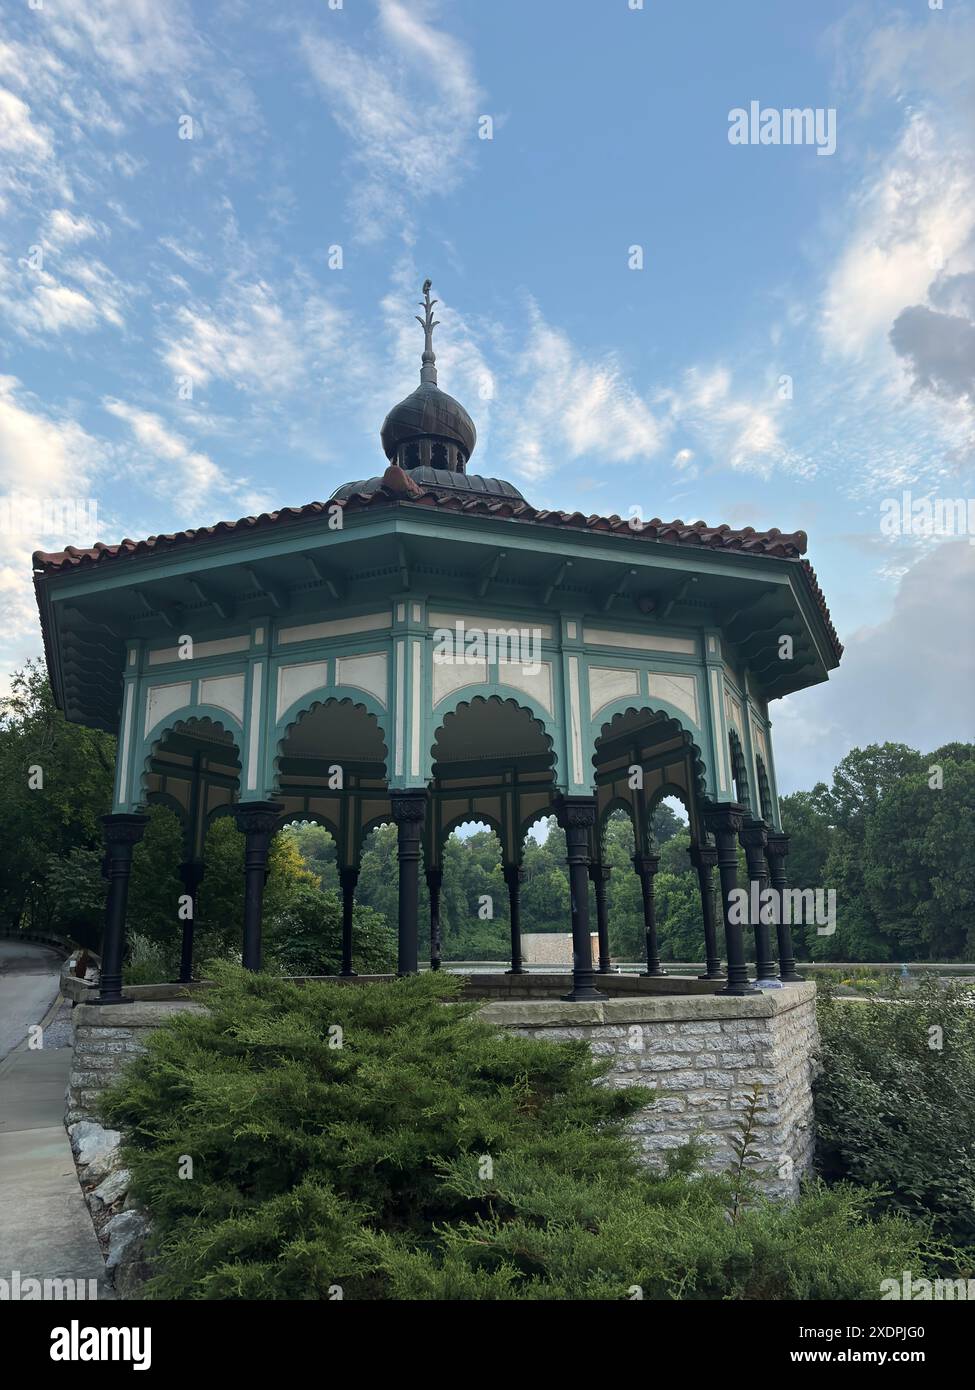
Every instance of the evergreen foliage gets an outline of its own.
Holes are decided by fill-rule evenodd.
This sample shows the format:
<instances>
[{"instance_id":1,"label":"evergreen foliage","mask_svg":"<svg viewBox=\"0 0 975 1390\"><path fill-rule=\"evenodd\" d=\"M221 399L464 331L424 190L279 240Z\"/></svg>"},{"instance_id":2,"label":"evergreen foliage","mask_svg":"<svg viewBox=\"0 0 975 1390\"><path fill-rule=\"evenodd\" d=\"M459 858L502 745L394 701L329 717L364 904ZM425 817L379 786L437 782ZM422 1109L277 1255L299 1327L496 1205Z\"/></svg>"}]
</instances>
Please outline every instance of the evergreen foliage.
<instances>
[{"instance_id":1,"label":"evergreen foliage","mask_svg":"<svg viewBox=\"0 0 975 1390\"><path fill-rule=\"evenodd\" d=\"M926 1268L925 1232L902 1217L868 1218L869 1193L813 1188L791 1209L750 1198L728 1219L735 1186L725 1178L692 1176L689 1151L676 1151L667 1172L654 1177L639 1165L625 1122L653 1098L645 1089L594 1085L607 1066L582 1042L552 1043L500 1032L471 1017L476 1005L445 1003L461 987L458 978L432 975L359 989L319 983L302 986L224 966L204 1014L179 1016L156 1034L103 1102L103 1120L122 1129L136 1194L150 1210L157 1247L149 1298L327 1299L340 1288L345 1299L627 1299L798 1298L876 1298L881 1278ZM187 1154L193 1161L192 1178L180 1177Z\"/></svg>"}]
</instances>

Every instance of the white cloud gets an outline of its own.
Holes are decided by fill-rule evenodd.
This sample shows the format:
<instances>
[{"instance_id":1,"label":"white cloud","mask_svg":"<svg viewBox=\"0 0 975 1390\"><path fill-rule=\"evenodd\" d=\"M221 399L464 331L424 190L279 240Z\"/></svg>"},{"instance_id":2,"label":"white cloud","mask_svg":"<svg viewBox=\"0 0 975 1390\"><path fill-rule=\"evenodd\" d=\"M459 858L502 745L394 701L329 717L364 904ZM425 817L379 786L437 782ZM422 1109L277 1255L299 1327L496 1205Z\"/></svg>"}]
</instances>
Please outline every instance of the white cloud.
<instances>
[{"instance_id":1,"label":"white cloud","mask_svg":"<svg viewBox=\"0 0 975 1390\"><path fill-rule=\"evenodd\" d=\"M402 223L411 199L427 197L432 190L446 195L472 164L477 140L476 124L481 96L466 46L431 23L429 6L406 5L397 0L380 0L378 31L366 52L319 32L304 32L301 45L303 54L328 103L334 119L351 141L354 159L365 175L354 197L361 235L375 240L386 228Z\"/></svg>"},{"instance_id":2,"label":"white cloud","mask_svg":"<svg viewBox=\"0 0 975 1390\"><path fill-rule=\"evenodd\" d=\"M50 132L46 127L37 125L32 118L30 107L14 93L4 88L0 88L0 151L33 161L49 158L52 152L52 140Z\"/></svg>"},{"instance_id":3,"label":"white cloud","mask_svg":"<svg viewBox=\"0 0 975 1390\"><path fill-rule=\"evenodd\" d=\"M23 259L15 269L0 256L0 310L18 333L29 339L48 334L59 335L63 332L92 332L105 322L119 329L125 324L123 310L129 291L102 262L76 257L68 260L60 269L63 278L58 278L47 269L34 268Z\"/></svg>"},{"instance_id":4,"label":"white cloud","mask_svg":"<svg viewBox=\"0 0 975 1390\"><path fill-rule=\"evenodd\" d=\"M306 381L313 362L331 350L338 338L339 312L319 296L309 295L296 313L287 312L268 283L259 281L231 287L215 308L201 302L181 307L175 313L175 325L163 335L163 359L175 378L185 377L196 387L205 386L215 379L228 382L240 389L264 393L290 392Z\"/></svg>"},{"instance_id":5,"label":"white cloud","mask_svg":"<svg viewBox=\"0 0 975 1390\"><path fill-rule=\"evenodd\" d=\"M768 477L776 468L809 477L816 468L813 463L785 444L780 431L780 417L788 403L768 384L764 398L735 394L730 370L720 365L709 369L693 367L685 373L681 390L671 397L671 414L682 428L700 439L704 448L716 465Z\"/></svg>"},{"instance_id":6,"label":"white cloud","mask_svg":"<svg viewBox=\"0 0 975 1390\"><path fill-rule=\"evenodd\" d=\"M925 753L953 739L969 741L975 736L975 654L968 638L975 601L975 547L964 540L944 542L927 551L902 577L889 618L844 636L845 650L840 666L826 684L792 695L772 706L778 783L782 791L811 787L816 780L828 780L833 767L853 746L901 740Z\"/></svg>"},{"instance_id":7,"label":"white cloud","mask_svg":"<svg viewBox=\"0 0 975 1390\"><path fill-rule=\"evenodd\" d=\"M0 497L19 505L18 520L30 514L23 500L59 499L79 501L84 509L107 450L75 421L47 413L14 376L0 376ZM31 554L36 549L62 548L65 544L88 544L95 538L88 535L47 536L39 531L17 531L3 533L0 561L0 603L4 611L4 636L12 646L23 641L25 645L12 651L13 658L20 661L31 650L37 650L37 614L31 579Z\"/></svg>"},{"instance_id":8,"label":"white cloud","mask_svg":"<svg viewBox=\"0 0 975 1390\"><path fill-rule=\"evenodd\" d=\"M238 486L209 455L191 446L186 439L168 425L159 415L115 398L107 397L101 402L105 410L128 426L139 448L136 470L158 494L171 502L180 514L193 517L196 524L204 523L203 515L217 497L236 497ZM149 455L149 466L145 464L145 455Z\"/></svg>"},{"instance_id":9,"label":"white cloud","mask_svg":"<svg viewBox=\"0 0 975 1390\"><path fill-rule=\"evenodd\" d=\"M619 362L611 354L599 360L586 360L563 331L550 326L533 306L531 327L525 348L517 355L515 373L508 389L498 396L498 408L505 432L506 451L514 469L528 478L544 478L560 460L585 458L600 463L649 459L662 448L668 425L655 416L647 402L626 379Z\"/></svg>"},{"instance_id":10,"label":"white cloud","mask_svg":"<svg viewBox=\"0 0 975 1390\"><path fill-rule=\"evenodd\" d=\"M51 211L48 216L42 236L45 245L52 247L62 247L66 245L73 245L84 240L103 235L105 229L97 225L86 215L77 216L67 208L58 208Z\"/></svg>"}]
</instances>

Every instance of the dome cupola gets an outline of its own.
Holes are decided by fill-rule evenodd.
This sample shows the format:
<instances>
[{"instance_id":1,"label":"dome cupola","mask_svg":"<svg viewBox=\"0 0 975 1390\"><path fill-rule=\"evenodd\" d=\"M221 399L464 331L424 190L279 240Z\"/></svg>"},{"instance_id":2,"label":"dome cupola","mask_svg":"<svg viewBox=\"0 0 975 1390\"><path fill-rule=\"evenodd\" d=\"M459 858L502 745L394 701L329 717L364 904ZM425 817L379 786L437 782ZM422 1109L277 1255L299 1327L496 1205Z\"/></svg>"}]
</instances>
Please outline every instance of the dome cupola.
<instances>
[{"instance_id":1,"label":"dome cupola","mask_svg":"<svg viewBox=\"0 0 975 1390\"><path fill-rule=\"evenodd\" d=\"M438 301L430 299L431 280L424 281L423 316L415 316L424 329L425 343L421 361L420 384L417 389L391 409L381 427L381 441L386 458L407 471L423 467L463 474L476 443L476 428L462 405L438 387L436 363L431 334L438 323L433 317L433 307Z\"/></svg>"}]
</instances>

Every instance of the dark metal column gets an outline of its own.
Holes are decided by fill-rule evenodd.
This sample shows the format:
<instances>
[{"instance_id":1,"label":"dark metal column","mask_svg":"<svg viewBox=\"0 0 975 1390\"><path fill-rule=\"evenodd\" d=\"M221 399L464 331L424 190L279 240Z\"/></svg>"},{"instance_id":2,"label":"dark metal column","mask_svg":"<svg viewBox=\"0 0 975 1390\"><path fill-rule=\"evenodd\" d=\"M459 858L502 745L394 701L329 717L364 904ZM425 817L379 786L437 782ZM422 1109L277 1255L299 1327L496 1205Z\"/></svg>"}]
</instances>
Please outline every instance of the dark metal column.
<instances>
[{"instance_id":1,"label":"dark metal column","mask_svg":"<svg viewBox=\"0 0 975 1390\"><path fill-rule=\"evenodd\" d=\"M443 877L442 867L435 867L426 869L426 880L429 894L430 912L430 967L435 971L441 969L441 956L442 950L440 912L440 899Z\"/></svg>"},{"instance_id":2,"label":"dark metal column","mask_svg":"<svg viewBox=\"0 0 975 1390\"><path fill-rule=\"evenodd\" d=\"M205 867L203 863L198 861L186 861L179 866L179 872L185 896L189 898L189 914L182 922L182 931L180 965L178 979L178 983L190 983L192 975L195 923L197 914L199 888L204 876Z\"/></svg>"},{"instance_id":3,"label":"dark metal column","mask_svg":"<svg viewBox=\"0 0 975 1390\"><path fill-rule=\"evenodd\" d=\"M418 973L418 903L419 865L428 794L425 788L398 791L391 794L391 812L398 831L399 886L398 905L398 959L397 972L400 977Z\"/></svg>"},{"instance_id":4,"label":"dark metal column","mask_svg":"<svg viewBox=\"0 0 975 1390\"><path fill-rule=\"evenodd\" d=\"M134 847L141 840L149 817L137 814L117 813L103 816L102 821L107 849L106 856L109 882L101 950L100 988L97 1004L116 1004L124 1002L121 990L128 888Z\"/></svg>"},{"instance_id":5,"label":"dark metal column","mask_svg":"<svg viewBox=\"0 0 975 1390\"><path fill-rule=\"evenodd\" d=\"M692 866L697 870L701 897L706 959L706 969L704 974L698 977L704 979L721 979L725 976L721 968L720 953L717 938L714 904L713 879L712 870L718 863L717 850L709 845L692 845L688 851Z\"/></svg>"},{"instance_id":6,"label":"dark metal column","mask_svg":"<svg viewBox=\"0 0 975 1390\"><path fill-rule=\"evenodd\" d=\"M342 923L340 976L348 978L353 977L358 973L353 968L353 917L355 901L355 892L360 871L358 866L346 866L339 869L339 878L342 895Z\"/></svg>"},{"instance_id":7,"label":"dark metal column","mask_svg":"<svg viewBox=\"0 0 975 1390\"><path fill-rule=\"evenodd\" d=\"M511 950L511 968L505 973L514 974L526 973L522 961L521 929L520 920L520 888L526 877L526 871L519 865L505 865L502 870L508 890Z\"/></svg>"},{"instance_id":8,"label":"dark metal column","mask_svg":"<svg viewBox=\"0 0 975 1390\"><path fill-rule=\"evenodd\" d=\"M595 988L592 960L588 894L589 833L596 821L596 802L594 797L574 796L559 796L556 805L557 818L566 835L569 876L573 943L573 974L572 991L563 998L573 1001L602 1000L607 997Z\"/></svg>"},{"instance_id":9,"label":"dark metal column","mask_svg":"<svg viewBox=\"0 0 975 1390\"><path fill-rule=\"evenodd\" d=\"M659 977L667 975L660 963L655 910L654 878L659 866L659 857L651 854L635 853L632 861L636 872L640 880L645 930L647 968L642 974L651 977Z\"/></svg>"},{"instance_id":10,"label":"dark metal column","mask_svg":"<svg viewBox=\"0 0 975 1390\"><path fill-rule=\"evenodd\" d=\"M282 804L269 801L256 801L235 804L233 813L238 831L245 836L244 870L245 882L242 961L245 970L260 971L262 947L261 939L263 896L268 870L267 861L271 840L279 824L279 818L284 808Z\"/></svg>"},{"instance_id":11,"label":"dark metal column","mask_svg":"<svg viewBox=\"0 0 975 1390\"><path fill-rule=\"evenodd\" d=\"M753 918L756 960L756 982L769 981L777 977L776 965L772 949L770 923L762 920L763 915L761 897L768 885L768 870L764 855L767 839L767 827L764 821L757 819L745 820L738 837L745 852L749 884L749 912Z\"/></svg>"},{"instance_id":12,"label":"dark metal column","mask_svg":"<svg viewBox=\"0 0 975 1390\"><path fill-rule=\"evenodd\" d=\"M777 917L777 931L780 969L779 978L785 983L802 982L804 978L797 972L791 926L783 920L783 895L787 885L785 862L789 847L790 836L782 832L770 831L767 838L767 852L771 884L776 893L778 910Z\"/></svg>"},{"instance_id":13,"label":"dark metal column","mask_svg":"<svg viewBox=\"0 0 975 1390\"><path fill-rule=\"evenodd\" d=\"M607 887L612 871L610 867L599 862L589 866L589 877L594 886L599 950L599 960L598 973L611 973L610 952L608 933L608 916Z\"/></svg>"},{"instance_id":14,"label":"dark metal column","mask_svg":"<svg viewBox=\"0 0 975 1390\"><path fill-rule=\"evenodd\" d=\"M705 814L705 825L716 841L727 958L727 983L720 993L730 995L746 995L759 992L749 979L741 923L731 918L732 896L737 891L737 838L744 819L744 809L733 803L714 807Z\"/></svg>"}]
</instances>

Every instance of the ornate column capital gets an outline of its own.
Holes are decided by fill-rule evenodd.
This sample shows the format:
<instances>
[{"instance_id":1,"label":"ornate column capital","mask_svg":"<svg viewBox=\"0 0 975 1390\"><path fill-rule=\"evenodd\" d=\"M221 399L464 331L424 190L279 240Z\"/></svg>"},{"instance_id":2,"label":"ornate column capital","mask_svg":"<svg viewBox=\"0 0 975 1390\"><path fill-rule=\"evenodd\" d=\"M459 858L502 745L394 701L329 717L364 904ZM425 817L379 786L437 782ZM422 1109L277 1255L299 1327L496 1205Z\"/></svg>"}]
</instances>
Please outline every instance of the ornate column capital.
<instances>
[{"instance_id":1,"label":"ornate column capital","mask_svg":"<svg viewBox=\"0 0 975 1390\"><path fill-rule=\"evenodd\" d=\"M428 799L428 792L426 788L406 789L390 793L391 814L393 821L397 823L422 822L425 816Z\"/></svg>"},{"instance_id":2,"label":"ornate column capital","mask_svg":"<svg viewBox=\"0 0 975 1390\"><path fill-rule=\"evenodd\" d=\"M711 870L717 865L718 857L716 847L708 845L691 845L687 851L692 867L698 870L702 869Z\"/></svg>"},{"instance_id":3,"label":"ornate column capital","mask_svg":"<svg viewBox=\"0 0 975 1390\"><path fill-rule=\"evenodd\" d=\"M746 852L759 853L764 852L767 843L768 831L767 825L763 820L751 818L745 820L739 832L739 839Z\"/></svg>"},{"instance_id":4,"label":"ornate column capital","mask_svg":"<svg viewBox=\"0 0 975 1390\"><path fill-rule=\"evenodd\" d=\"M704 808L703 817L705 826L710 833L729 833L737 835L741 829L747 816L746 809L737 803L714 803Z\"/></svg>"},{"instance_id":5,"label":"ornate column capital","mask_svg":"<svg viewBox=\"0 0 975 1390\"><path fill-rule=\"evenodd\" d=\"M791 837L786 832L769 831L767 838L766 853L770 856L783 859L788 856Z\"/></svg>"},{"instance_id":6,"label":"ornate column capital","mask_svg":"<svg viewBox=\"0 0 975 1390\"><path fill-rule=\"evenodd\" d=\"M508 864L503 866L503 875L505 882L508 886L523 884L527 878L527 871L520 865L514 865Z\"/></svg>"},{"instance_id":7,"label":"ornate column capital","mask_svg":"<svg viewBox=\"0 0 975 1390\"><path fill-rule=\"evenodd\" d=\"M559 795L555 802L555 812L559 825L565 830L589 829L596 824L597 807L595 797Z\"/></svg>"},{"instance_id":8,"label":"ornate column capital","mask_svg":"<svg viewBox=\"0 0 975 1390\"><path fill-rule=\"evenodd\" d=\"M263 801L238 802L231 809L238 831L244 835L259 834L273 835L279 827L281 815L285 808L281 802Z\"/></svg>"},{"instance_id":9,"label":"ornate column capital","mask_svg":"<svg viewBox=\"0 0 975 1390\"><path fill-rule=\"evenodd\" d=\"M146 815L130 813L113 813L101 817L104 838L112 853L119 849L124 852L127 847L130 851L142 838L150 818Z\"/></svg>"},{"instance_id":10,"label":"ornate column capital","mask_svg":"<svg viewBox=\"0 0 975 1390\"><path fill-rule=\"evenodd\" d=\"M659 867L659 856L653 854L639 853L635 853L632 858L633 865L636 872L641 875L646 874L655 875Z\"/></svg>"},{"instance_id":11,"label":"ornate column capital","mask_svg":"<svg viewBox=\"0 0 975 1390\"><path fill-rule=\"evenodd\" d=\"M443 879L443 868L439 866L426 868L425 873L426 881L429 888L441 888Z\"/></svg>"},{"instance_id":12,"label":"ornate column capital","mask_svg":"<svg viewBox=\"0 0 975 1390\"><path fill-rule=\"evenodd\" d=\"M609 882L612 872L611 866L601 864L590 864L588 872L589 876L591 882L605 884Z\"/></svg>"},{"instance_id":13,"label":"ornate column capital","mask_svg":"<svg viewBox=\"0 0 975 1390\"><path fill-rule=\"evenodd\" d=\"M343 887L347 885L353 889L356 885L360 875L360 867L348 865L339 867L339 877L340 883Z\"/></svg>"}]
</instances>

